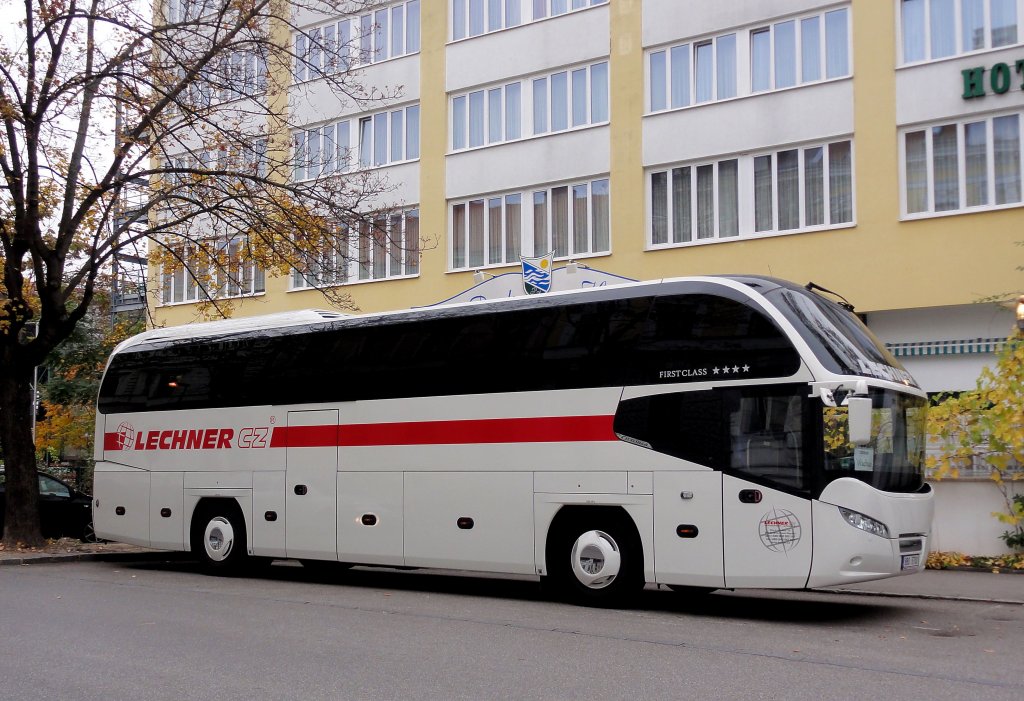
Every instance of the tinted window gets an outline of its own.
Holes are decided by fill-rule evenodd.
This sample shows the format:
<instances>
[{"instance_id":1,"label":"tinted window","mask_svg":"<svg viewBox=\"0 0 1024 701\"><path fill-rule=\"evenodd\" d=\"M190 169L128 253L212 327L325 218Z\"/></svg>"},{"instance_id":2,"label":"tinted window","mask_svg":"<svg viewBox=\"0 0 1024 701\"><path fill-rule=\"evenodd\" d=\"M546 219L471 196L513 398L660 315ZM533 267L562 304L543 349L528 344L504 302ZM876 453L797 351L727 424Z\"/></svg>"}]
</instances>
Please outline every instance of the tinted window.
<instances>
[{"instance_id":1,"label":"tinted window","mask_svg":"<svg viewBox=\"0 0 1024 701\"><path fill-rule=\"evenodd\" d=\"M654 450L708 467L733 473L748 479L790 491L806 491L810 486L810 473L805 456L805 439L812 434L807 429L806 403L807 385L773 385L766 387L735 387L712 390L654 395L621 402L615 420L615 431L630 442L645 444Z\"/></svg>"},{"instance_id":2,"label":"tinted window","mask_svg":"<svg viewBox=\"0 0 1024 701\"><path fill-rule=\"evenodd\" d=\"M799 356L780 331L765 316L729 289L722 292L738 299L706 294L655 297L612 297L619 293L608 287L607 298L567 305L550 299L526 300L514 306L440 309L430 314L345 319L325 327L267 331L120 353L114 357L104 379L98 408L102 413L375 399L704 381L720 376L729 379L793 375L800 366Z\"/></svg>"}]
</instances>

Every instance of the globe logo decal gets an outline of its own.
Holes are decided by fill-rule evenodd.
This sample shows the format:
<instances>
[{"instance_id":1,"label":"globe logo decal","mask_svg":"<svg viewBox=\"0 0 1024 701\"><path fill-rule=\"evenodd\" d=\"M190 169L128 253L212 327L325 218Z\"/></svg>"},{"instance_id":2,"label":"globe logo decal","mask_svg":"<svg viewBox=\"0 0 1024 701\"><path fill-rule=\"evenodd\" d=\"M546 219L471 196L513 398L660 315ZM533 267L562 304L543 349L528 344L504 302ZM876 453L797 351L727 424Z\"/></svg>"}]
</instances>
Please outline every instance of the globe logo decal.
<instances>
[{"instance_id":1,"label":"globe logo decal","mask_svg":"<svg viewBox=\"0 0 1024 701\"><path fill-rule=\"evenodd\" d=\"M802 531L800 522L792 512L784 509L773 509L762 517L759 524L759 536L765 547L774 552L787 552L794 549L800 542Z\"/></svg>"},{"instance_id":2,"label":"globe logo decal","mask_svg":"<svg viewBox=\"0 0 1024 701\"><path fill-rule=\"evenodd\" d=\"M120 447L123 450L130 449L134 443L135 437L135 430L132 424L123 421L117 428L117 434Z\"/></svg>"}]
</instances>

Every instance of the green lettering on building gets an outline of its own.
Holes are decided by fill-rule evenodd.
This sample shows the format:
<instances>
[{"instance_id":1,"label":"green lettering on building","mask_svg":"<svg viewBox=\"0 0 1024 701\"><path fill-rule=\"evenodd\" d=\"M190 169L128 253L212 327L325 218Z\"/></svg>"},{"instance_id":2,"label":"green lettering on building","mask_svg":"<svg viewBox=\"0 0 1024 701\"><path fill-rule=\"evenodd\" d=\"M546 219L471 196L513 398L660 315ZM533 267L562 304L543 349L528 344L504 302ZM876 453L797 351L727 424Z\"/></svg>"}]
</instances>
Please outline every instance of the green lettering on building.
<instances>
[{"instance_id":1,"label":"green lettering on building","mask_svg":"<svg viewBox=\"0 0 1024 701\"><path fill-rule=\"evenodd\" d=\"M984 96L985 92L983 82L983 78L985 70L984 67L976 67L962 70L964 88L962 98L969 99Z\"/></svg>"},{"instance_id":2,"label":"green lettering on building","mask_svg":"<svg viewBox=\"0 0 1024 701\"><path fill-rule=\"evenodd\" d=\"M999 94L1005 93L1009 90L1011 77L1011 72L1009 66L1005 63L1000 62L993 65L990 74L990 81L991 87L994 93Z\"/></svg>"}]
</instances>

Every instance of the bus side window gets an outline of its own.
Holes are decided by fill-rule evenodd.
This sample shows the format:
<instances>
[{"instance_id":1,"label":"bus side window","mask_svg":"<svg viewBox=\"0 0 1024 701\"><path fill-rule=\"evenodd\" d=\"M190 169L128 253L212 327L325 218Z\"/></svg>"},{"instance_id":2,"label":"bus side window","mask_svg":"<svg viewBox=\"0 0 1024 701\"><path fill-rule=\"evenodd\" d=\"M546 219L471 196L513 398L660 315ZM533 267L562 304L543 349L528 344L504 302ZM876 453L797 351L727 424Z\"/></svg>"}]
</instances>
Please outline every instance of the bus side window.
<instances>
[{"instance_id":1,"label":"bus side window","mask_svg":"<svg viewBox=\"0 0 1024 701\"><path fill-rule=\"evenodd\" d=\"M770 388L766 390L732 392L729 420L730 432L730 456L729 467L734 471L759 478L778 482L788 487L800 489L805 485L803 450L803 400L800 395L784 392L785 388Z\"/></svg>"}]
</instances>

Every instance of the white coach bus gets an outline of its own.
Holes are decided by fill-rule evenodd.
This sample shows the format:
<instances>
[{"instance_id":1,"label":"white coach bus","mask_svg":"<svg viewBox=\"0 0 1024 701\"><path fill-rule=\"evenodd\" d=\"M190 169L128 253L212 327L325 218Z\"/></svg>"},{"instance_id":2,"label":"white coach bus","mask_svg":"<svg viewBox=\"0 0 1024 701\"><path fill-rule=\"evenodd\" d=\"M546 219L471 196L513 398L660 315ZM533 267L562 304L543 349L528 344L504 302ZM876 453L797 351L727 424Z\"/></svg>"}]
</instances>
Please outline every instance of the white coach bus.
<instances>
[{"instance_id":1,"label":"white coach bus","mask_svg":"<svg viewBox=\"0 0 1024 701\"><path fill-rule=\"evenodd\" d=\"M108 363L98 401L94 517L98 537L158 548L191 551L211 570L233 570L251 556L385 566L444 568L540 576L578 601L614 601L648 582L678 588L806 588L916 573L925 565L934 498L923 478L927 395L849 309L797 285L761 276L718 276L667 280L417 310L356 316L306 311L148 331L120 344Z\"/></svg>"}]
</instances>

